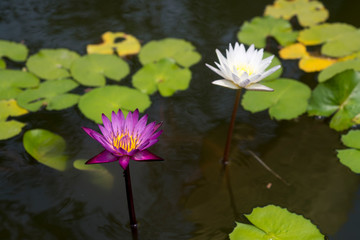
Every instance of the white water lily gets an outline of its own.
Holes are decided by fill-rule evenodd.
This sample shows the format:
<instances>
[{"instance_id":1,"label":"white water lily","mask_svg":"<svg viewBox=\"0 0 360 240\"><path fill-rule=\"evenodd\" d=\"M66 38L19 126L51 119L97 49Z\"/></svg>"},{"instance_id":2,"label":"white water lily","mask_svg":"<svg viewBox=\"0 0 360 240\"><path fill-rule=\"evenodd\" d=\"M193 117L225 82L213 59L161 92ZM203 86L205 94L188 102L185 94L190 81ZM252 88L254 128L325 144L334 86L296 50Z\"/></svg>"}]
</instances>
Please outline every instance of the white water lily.
<instances>
[{"instance_id":1,"label":"white water lily","mask_svg":"<svg viewBox=\"0 0 360 240\"><path fill-rule=\"evenodd\" d=\"M208 64L205 65L223 78L212 82L214 84L233 89L237 89L244 88L249 90L264 91L273 91L273 89L258 83L263 79L273 73L281 67L280 65L273 67L269 70L265 71L270 64L274 56L263 59L263 49L258 50L252 45L246 50L243 44L236 43L234 49L230 43L229 48L226 52L226 59L217 48L216 53L220 63L214 62L218 68L216 68Z\"/></svg>"}]
</instances>

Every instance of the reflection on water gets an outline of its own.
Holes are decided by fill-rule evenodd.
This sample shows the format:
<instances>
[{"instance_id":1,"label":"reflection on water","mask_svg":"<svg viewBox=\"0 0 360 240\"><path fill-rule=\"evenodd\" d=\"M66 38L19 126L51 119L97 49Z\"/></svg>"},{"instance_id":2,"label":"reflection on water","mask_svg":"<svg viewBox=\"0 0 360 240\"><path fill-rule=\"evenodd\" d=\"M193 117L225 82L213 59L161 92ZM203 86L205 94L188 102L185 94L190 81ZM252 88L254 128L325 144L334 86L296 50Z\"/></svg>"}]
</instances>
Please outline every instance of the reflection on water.
<instances>
[{"instance_id":1,"label":"reflection on water","mask_svg":"<svg viewBox=\"0 0 360 240\"><path fill-rule=\"evenodd\" d=\"M0 39L26 42L33 54L41 48L68 48L83 54L87 44L99 42L101 34L106 31L123 31L134 35L144 42L165 37L178 37L191 41L203 56L202 62L192 67L193 78L189 89L170 98L162 98L158 95L152 96L153 104L148 111L151 121L164 121L164 131L159 143L151 150L167 160L160 163L131 163L136 212L140 226L139 233L141 239L225 239L234 226L235 219L245 221L242 216L253 208L261 205L276 204L303 215L317 224L323 233L343 239L342 225L348 226L359 221L359 215L351 215L355 199L355 195L359 188L359 177L337 162L335 148L342 148L338 135L325 124L303 116L299 121L272 121L266 113L253 114L239 109L231 156L233 162L230 169L231 187L234 194L231 202L228 190L220 176L218 163L222 153L228 121L235 95L233 91L210 85L215 76L204 66L204 62L211 63L215 58L215 47L224 50L229 42L235 42L237 29L245 21L262 14L264 7L269 1L219 1L162 0L154 2L147 1L47 0L1 0L0 5ZM91 183L88 173L73 169L70 162L68 171L60 173L39 164L26 153L22 146L22 135L0 143L0 180L1 184L0 205L0 239L131 239L126 204L125 192L121 169L117 163L104 165L114 177L114 186L109 191ZM102 147L83 133L80 126L96 129L96 125L85 119L77 109L73 108L59 112L40 112L20 117L20 121L28 123L26 129L45 128L63 136L67 141L71 161L90 158L101 151ZM332 21L344 21L358 26L356 8L353 1L332 1L323 2L329 8ZM267 171L246 152L251 149L274 170L291 183L289 188ZM285 65L286 77L308 78L302 72L286 68L293 65ZM136 57L129 61L133 73L140 67ZM131 85L130 76L119 84ZM347 233L358 230L354 227L346 228ZM271 188L267 190L268 183L272 183ZM315 79L305 79L309 83Z\"/></svg>"}]
</instances>

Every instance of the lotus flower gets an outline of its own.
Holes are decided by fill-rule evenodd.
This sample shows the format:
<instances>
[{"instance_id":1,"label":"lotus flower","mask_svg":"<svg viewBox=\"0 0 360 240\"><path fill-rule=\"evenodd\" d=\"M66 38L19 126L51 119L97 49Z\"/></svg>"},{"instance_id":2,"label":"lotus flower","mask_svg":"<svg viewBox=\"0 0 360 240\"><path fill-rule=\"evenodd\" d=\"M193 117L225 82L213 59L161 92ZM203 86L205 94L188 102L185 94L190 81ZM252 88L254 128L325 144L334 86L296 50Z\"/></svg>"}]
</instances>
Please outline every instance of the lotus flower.
<instances>
[{"instance_id":1,"label":"lotus flower","mask_svg":"<svg viewBox=\"0 0 360 240\"><path fill-rule=\"evenodd\" d=\"M243 44L236 43L234 49L230 43L229 48L226 52L226 59L217 48L216 52L220 63L215 62L216 68L207 64L205 65L223 78L212 82L214 84L229 88L236 89L244 88L249 90L266 91L274 91L270 88L258 83L263 79L279 69L282 66L278 65L266 71L265 70L270 64L274 56L263 59L263 49L256 50L252 44L246 52L246 50Z\"/></svg>"},{"instance_id":2,"label":"lotus flower","mask_svg":"<svg viewBox=\"0 0 360 240\"><path fill-rule=\"evenodd\" d=\"M137 161L154 160L164 160L153 154L146 149L158 142L158 138L161 134L163 130L157 131L162 124L163 123L158 123L152 122L147 125L147 115L144 115L139 121L139 112L137 108L133 113L129 112L126 119L120 109L117 114L113 111L111 116L112 122L103 114L102 115L103 126L98 124L102 134L99 133L91 129L83 127L84 131L103 146L105 150L86 162L86 164L104 163L116 161L118 160L120 165L125 171L128 166L130 159Z\"/></svg>"}]
</instances>

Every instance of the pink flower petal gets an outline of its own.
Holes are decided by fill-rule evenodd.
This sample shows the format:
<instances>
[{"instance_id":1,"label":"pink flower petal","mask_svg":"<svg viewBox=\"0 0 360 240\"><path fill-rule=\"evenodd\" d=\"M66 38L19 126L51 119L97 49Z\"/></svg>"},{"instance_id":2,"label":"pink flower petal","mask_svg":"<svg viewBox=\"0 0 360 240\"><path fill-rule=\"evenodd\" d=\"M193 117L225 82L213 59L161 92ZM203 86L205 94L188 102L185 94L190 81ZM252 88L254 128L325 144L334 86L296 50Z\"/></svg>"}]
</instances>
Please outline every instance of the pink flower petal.
<instances>
[{"instance_id":1,"label":"pink flower petal","mask_svg":"<svg viewBox=\"0 0 360 240\"><path fill-rule=\"evenodd\" d=\"M132 159L136 161L163 161L163 159L147 150L142 150L144 151L140 151L133 156Z\"/></svg>"},{"instance_id":2,"label":"pink flower petal","mask_svg":"<svg viewBox=\"0 0 360 240\"><path fill-rule=\"evenodd\" d=\"M91 164L104 163L113 162L118 160L118 157L113 155L113 154L106 150L104 150L104 151L97 155L92 158L85 163L86 164Z\"/></svg>"}]
</instances>

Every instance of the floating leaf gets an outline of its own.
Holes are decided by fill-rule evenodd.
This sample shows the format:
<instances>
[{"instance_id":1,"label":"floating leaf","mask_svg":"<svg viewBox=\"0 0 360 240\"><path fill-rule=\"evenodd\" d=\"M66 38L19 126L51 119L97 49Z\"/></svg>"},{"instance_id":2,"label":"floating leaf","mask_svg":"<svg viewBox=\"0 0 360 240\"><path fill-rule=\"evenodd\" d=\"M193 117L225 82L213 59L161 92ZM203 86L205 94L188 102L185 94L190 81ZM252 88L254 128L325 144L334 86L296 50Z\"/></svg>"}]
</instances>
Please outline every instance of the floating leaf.
<instances>
[{"instance_id":1,"label":"floating leaf","mask_svg":"<svg viewBox=\"0 0 360 240\"><path fill-rule=\"evenodd\" d=\"M0 69L5 69L6 67L6 62L2 59L0 57Z\"/></svg>"},{"instance_id":2,"label":"floating leaf","mask_svg":"<svg viewBox=\"0 0 360 240\"><path fill-rule=\"evenodd\" d=\"M327 19L329 15L328 10L324 7L322 3L318 1L308 0L294 0L290 1L286 0L276 0L273 5L269 5L266 7L264 15L271 16L278 18L283 18L288 20L294 16L297 16L300 25L305 26L309 26L317 24L323 22Z\"/></svg>"},{"instance_id":3,"label":"floating leaf","mask_svg":"<svg viewBox=\"0 0 360 240\"><path fill-rule=\"evenodd\" d=\"M330 127L338 131L344 130L350 127L354 124L352 120L356 115L360 113L360 73L349 70L336 75L332 78L323 83L320 83L314 90L311 97L308 112L311 116L315 115L327 117L335 113L330 122Z\"/></svg>"},{"instance_id":4,"label":"floating leaf","mask_svg":"<svg viewBox=\"0 0 360 240\"><path fill-rule=\"evenodd\" d=\"M229 236L231 240L244 240L242 239L251 240L267 239L290 240L296 239L307 240L324 240L324 237L317 228L310 220L306 219L302 216L290 212L286 209L272 205L267 205L269 206L255 208L250 215L245 215L254 226L246 224L238 223L233 232Z\"/></svg>"},{"instance_id":5,"label":"floating leaf","mask_svg":"<svg viewBox=\"0 0 360 240\"><path fill-rule=\"evenodd\" d=\"M0 40L0 57L1 57L5 56L14 61L20 62L26 60L28 54L28 50L26 46L24 44L8 41L4 40Z\"/></svg>"},{"instance_id":6,"label":"floating leaf","mask_svg":"<svg viewBox=\"0 0 360 240\"><path fill-rule=\"evenodd\" d=\"M306 72L315 72L320 71L327 68L337 62L337 60L335 59L322 57L306 56L305 55L299 62L299 68Z\"/></svg>"},{"instance_id":7,"label":"floating leaf","mask_svg":"<svg viewBox=\"0 0 360 240\"><path fill-rule=\"evenodd\" d=\"M147 94L152 94L158 89L161 95L165 97L173 95L177 90L183 90L188 89L191 78L191 71L186 68L181 68L176 64L172 61L168 59L163 59L155 63L151 63L147 64L142 68L134 75L132 80L134 87Z\"/></svg>"},{"instance_id":8,"label":"floating leaf","mask_svg":"<svg viewBox=\"0 0 360 240\"><path fill-rule=\"evenodd\" d=\"M195 51L195 47L189 42L181 39L169 38L164 39L156 41L151 41L146 44L141 50L139 56L140 61L143 65L160 60L164 58L171 58L175 60L178 64L184 67L189 67L195 64L200 61L201 57L199 53Z\"/></svg>"},{"instance_id":9,"label":"floating leaf","mask_svg":"<svg viewBox=\"0 0 360 240\"><path fill-rule=\"evenodd\" d=\"M324 23L324 24L313 26L309 28L303 30L299 32L298 41L306 45L318 45L327 42L332 41L336 39L342 35L347 33L356 31L355 27L348 24L340 23Z\"/></svg>"},{"instance_id":10,"label":"floating leaf","mask_svg":"<svg viewBox=\"0 0 360 240\"><path fill-rule=\"evenodd\" d=\"M281 19L277 19L267 16L269 17L256 17L251 20L251 22L246 22L242 25L240 30L237 35L240 42L250 45L253 44L258 48L264 48L266 45L266 38L270 36L274 37L278 41L280 45L285 46L295 42L299 32L292 31L291 25L288 21Z\"/></svg>"},{"instance_id":11,"label":"floating leaf","mask_svg":"<svg viewBox=\"0 0 360 240\"><path fill-rule=\"evenodd\" d=\"M107 83L105 77L109 78L118 82L128 74L130 70L128 65L125 61L118 57L114 55L90 54L91 55L86 55L74 61L71 67L71 72L73 76L77 81L83 85L90 86L103 86Z\"/></svg>"},{"instance_id":12,"label":"floating leaf","mask_svg":"<svg viewBox=\"0 0 360 240\"><path fill-rule=\"evenodd\" d=\"M27 72L16 70L1 70L0 73L0 99L8 99L15 98L18 94L22 92L22 88L26 88L35 87L39 85L40 80L32 74Z\"/></svg>"},{"instance_id":13,"label":"floating leaf","mask_svg":"<svg viewBox=\"0 0 360 240\"><path fill-rule=\"evenodd\" d=\"M35 159L39 162L47 166L55 169L63 172L66 168L66 163L67 157L64 153L66 146L66 142L62 137L47 130L41 129L34 129L25 132L23 139L23 144L26 151Z\"/></svg>"},{"instance_id":14,"label":"floating leaf","mask_svg":"<svg viewBox=\"0 0 360 240\"><path fill-rule=\"evenodd\" d=\"M103 166L99 164L86 164L84 163L88 160L83 159L79 159L75 161L74 160L73 167L79 170L83 170L89 172L91 176L89 177L89 181L90 181L94 184L106 189L110 189L113 186L114 178L108 170Z\"/></svg>"},{"instance_id":15,"label":"floating leaf","mask_svg":"<svg viewBox=\"0 0 360 240\"><path fill-rule=\"evenodd\" d=\"M324 43L321 49L321 53L328 56L335 57L341 57L349 55L360 51L360 31L351 25L339 23L335 23L331 24L323 24L311 27L300 32L298 40L306 45L316 45Z\"/></svg>"},{"instance_id":16,"label":"floating leaf","mask_svg":"<svg viewBox=\"0 0 360 240\"><path fill-rule=\"evenodd\" d=\"M360 130L350 130L346 135L342 135L341 140L345 146L352 148L354 149L351 149L337 150L338 154L337 156L342 164L348 167L354 172L359 174L360 172Z\"/></svg>"},{"instance_id":17,"label":"floating leaf","mask_svg":"<svg viewBox=\"0 0 360 240\"><path fill-rule=\"evenodd\" d=\"M138 39L131 35L121 32L112 33L114 32L106 32L102 35L103 43L99 44L89 45L87 45L87 53L90 54L96 53L101 54L113 54L115 50L119 56L123 56L137 54L140 50L141 46L139 41L138 40ZM119 42L118 40L123 40Z\"/></svg>"},{"instance_id":18,"label":"floating leaf","mask_svg":"<svg viewBox=\"0 0 360 240\"><path fill-rule=\"evenodd\" d=\"M274 118L279 120L296 118L297 117L306 111L311 92L310 88L304 84L295 80L281 78L275 80L266 82L266 86L274 89L274 92L269 92L247 91L244 95L242 102L242 106L247 110L253 112L258 112L269 108L269 112L270 116Z\"/></svg>"},{"instance_id":19,"label":"floating leaf","mask_svg":"<svg viewBox=\"0 0 360 240\"><path fill-rule=\"evenodd\" d=\"M65 49L42 49L36 54L30 56L26 64L27 68L32 72L41 78L49 80L59 79L66 78L70 76L69 69L72 63L76 59L80 57L76 52Z\"/></svg>"},{"instance_id":20,"label":"floating leaf","mask_svg":"<svg viewBox=\"0 0 360 240\"><path fill-rule=\"evenodd\" d=\"M21 132L22 128L26 125L23 123L19 122L15 120L12 120L8 121L0 121L0 140L3 140L8 139L17 135Z\"/></svg>"},{"instance_id":21,"label":"floating leaf","mask_svg":"<svg viewBox=\"0 0 360 240\"><path fill-rule=\"evenodd\" d=\"M35 111L39 110L41 106L46 105L46 110L59 110L64 109L70 107L74 105L78 102L78 96L74 94L66 93L76 88L78 84L72 80L68 79L57 79L59 80L48 81L41 83L38 88L34 89L30 89L26 90L19 94L17 98L19 105L31 111Z\"/></svg>"},{"instance_id":22,"label":"floating leaf","mask_svg":"<svg viewBox=\"0 0 360 240\"><path fill-rule=\"evenodd\" d=\"M319 82L323 82L331 78L337 74L343 72L343 71L352 69L356 71L360 71L360 59L351 59L353 60L342 61L334 63L334 64L320 72L318 76L318 80Z\"/></svg>"},{"instance_id":23,"label":"floating leaf","mask_svg":"<svg viewBox=\"0 0 360 240\"><path fill-rule=\"evenodd\" d=\"M279 56L283 59L298 59L309 55L309 54L306 49L306 48L303 44L299 43L294 43L296 44L289 45L283 48L279 51Z\"/></svg>"},{"instance_id":24,"label":"floating leaf","mask_svg":"<svg viewBox=\"0 0 360 240\"><path fill-rule=\"evenodd\" d=\"M144 111L151 105L151 102L149 96L135 89L130 88L126 87L116 86L106 86L92 90L81 97L79 103L79 108L84 115L88 118L98 123L102 123L101 116L103 112L106 116L110 117L112 111L118 111L118 108L122 110L125 115L129 111L134 111L137 107L141 113Z\"/></svg>"},{"instance_id":25,"label":"floating leaf","mask_svg":"<svg viewBox=\"0 0 360 240\"><path fill-rule=\"evenodd\" d=\"M14 99L9 99L11 100L0 100L0 121L6 120L9 116L20 116L25 114L29 112L25 109L20 107Z\"/></svg>"}]
</instances>

